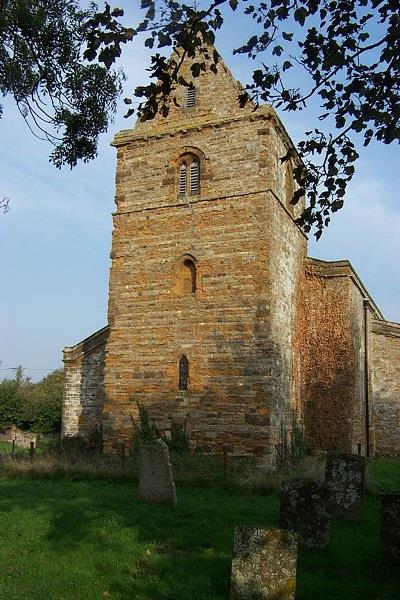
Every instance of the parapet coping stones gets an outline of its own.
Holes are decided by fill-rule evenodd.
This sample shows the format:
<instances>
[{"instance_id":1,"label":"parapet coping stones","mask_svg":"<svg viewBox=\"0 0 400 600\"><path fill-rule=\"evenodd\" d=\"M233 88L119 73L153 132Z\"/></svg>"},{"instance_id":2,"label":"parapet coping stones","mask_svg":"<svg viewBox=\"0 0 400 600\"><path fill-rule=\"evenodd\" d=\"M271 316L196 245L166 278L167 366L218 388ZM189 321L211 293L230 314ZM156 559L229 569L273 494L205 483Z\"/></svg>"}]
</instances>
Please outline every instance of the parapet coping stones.
<instances>
[{"instance_id":1,"label":"parapet coping stones","mask_svg":"<svg viewBox=\"0 0 400 600\"><path fill-rule=\"evenodd\" d=\"M234 529L234 540L231 583L230 600L294 600L296 584L297 545L297 535L293 532L275 528L268 528L240 526Z\"/></svg>"},{"instance_id":2,"label":"parapet coping stones","mask_svg":"<svg viewBox=\"0 0 400 600\"><path fill-rule=\"evenodd\" d=\"M139 448L139 497L144 501L148 503L159 504L169 504L176 506L177 501L176 492L169 455L168 445L162 440L158 439L154 443L150 443Z\"/></svg>"}]
</instances>

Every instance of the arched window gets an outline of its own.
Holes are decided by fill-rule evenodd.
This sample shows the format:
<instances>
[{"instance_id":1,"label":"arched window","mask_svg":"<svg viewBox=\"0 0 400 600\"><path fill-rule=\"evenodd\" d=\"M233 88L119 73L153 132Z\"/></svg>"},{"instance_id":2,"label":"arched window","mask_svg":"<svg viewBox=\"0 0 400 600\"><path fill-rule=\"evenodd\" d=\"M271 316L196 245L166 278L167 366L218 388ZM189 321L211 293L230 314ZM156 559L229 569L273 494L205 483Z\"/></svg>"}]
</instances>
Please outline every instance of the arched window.
<instances>
[{"instance_id":1,"label":"arched window","mask_svg":"<svg viewBox=\"0 0 400 600\"><path fill-rule=\"evenodd\" d=\"M200 163L197 157L190 154L181 157L179 162L178 183L178 191L179 195L195 195L200 193Z\"/></svg>"},{"instance_id":2,"label":"arched window","mask_svg":"<svg viewBox=\"0 0 400 600\"><path fill-rule=\"evenodd\" d=\"M197 274L196 259L188 255L184 255L179 259L175 265L175 276L172 290L175 295L180 296L186 296L195 295L197 287Z\"/></svg>"},{"instance_id":3,"label":"arched window","mask_svg":"<svg viewBox=\"0 0 400 600\"><path fill-rule=\"evenodd\" d=\"M178 389L180 390L187 390L189 381L189 362L186 356L182 355L179 361L179 366Z\"/></svg>"},{"instance_id":4,"label":"arched window","mask_svg":"<svg viewBox=\"0 0 400 600\"><path fill-rule=\"evenodd\" d=\"M183 281L183 289L184 293L194 293L196 290L196 267L194 263L191 259L185 259L183 265L182 275Z\"/></svg>"}]
</instances>

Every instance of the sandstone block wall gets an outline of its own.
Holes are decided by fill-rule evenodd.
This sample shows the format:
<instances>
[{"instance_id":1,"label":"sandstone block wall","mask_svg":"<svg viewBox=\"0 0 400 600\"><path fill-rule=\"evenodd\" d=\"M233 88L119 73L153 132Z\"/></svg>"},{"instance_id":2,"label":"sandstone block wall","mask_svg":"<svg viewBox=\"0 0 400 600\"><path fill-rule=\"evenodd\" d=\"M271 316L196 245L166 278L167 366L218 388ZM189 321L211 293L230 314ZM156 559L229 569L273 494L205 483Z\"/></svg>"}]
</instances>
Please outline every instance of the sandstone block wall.
<instances>
[{"instance_id":1,"label":"sandstone block wall","mask_svg":"<svg viewBox=\"0 0 400 600\"><path fill-rule=\"evenodd\" d=\"M32 441L36 448L37 442L38 434L25 431L21 430L14 425L3 432L5 433L0 434L0 441L6 441L12 443L14 440L16 445L25 448L29 448Z\"/></svg>"},{"instance_id":2,"label":"sandstone block wall","mask_svg":"<svg viewBox=\"0 0 400 600\"><path fill-rule=\"evenodd\" d=\"M269 465L275 461L275 445L280 435L282 420L287 428L291 426L293 340L291 334L293 308L296 302L300 264L305 253L305 238L294 222L285 192L285 168L279 160L291 143L269 107L253 112L231 107L238 87L224 69L217 76L207 74L195 84L199 86L199 107L191 115L171 112L171 118L138 125L136 130L119 134L115 141L118 151L117 182L109 298L110 335L107 344L105 375L104 440L106 448L113 449L121 438L128 444L132 439L132 418L137 420L137 402L145 404L161 430L168 432L172 422L186 420L191 445L205 452L222 452L223 446L236 455L257 454ZM177 191L179 157L186 153L193 153L200 162L200 194L181 197ZM196 267L196 291L182 294L184 287L177 280L186 256ZM184 354L189 362L189 385L187 390L178 390L178 364ZM222 99L229 95L231 103L225 106Z\"/></svg>"},{"instance_id":3,"label":"sandstone block wall","mask_svg":"<svg viewBox=\"0 0 400 600\"><path fill-rule=\"evenodd\" d=\"M301 383L300 392L307 442L311 449L327 449L366 454L365 384L364 361L364 297L370 298L348 261L340 261L329 263L308 258L305 264L305 273L298 304L299 310L296 328L300 358ZM369 299L368 313L382 318L374 303Z\"/></svg>"},{"instance_id":4,"label":"sandstone block wall","mask_svg":"<svg viewBox=\"0 0 400 600\"><path fill-rule=\"evenodd\" d=\"M377 320L373 320L371 326L371 362L372 366L371 377L371 392L373 407L372 417L374 425L376 451L377 455L400 456L400 324Z\"/></svg>"},{"instance_id":5,"label":"sandstone block wall","mask_svg":"<svg viewBox=\"0 0 400 600\"><path fill-rule=\"evenodd\" d=\"M105 346L109 327L105 327L76 345L64 349L64 388L62 426L62 437L68 437L80 435L86 437L95 432L101 430L103 403L104 405L104 372Z\"/></svg>"},{"instance_id":6,"label":"sandstone block wall","mask_svg":"<svg viewBox=\"0 0 400 600\"><path fill-rule=\"evenodd\" d=\"M294 221L304 208L304 201L293 207L290 202L294 190L293 169L300 159L280 160L294 146L273 109L268 106L239 108L238 97L242 90L221 60L215 76L209 69L194 80L196 106L186 107L187 87L176 87L168 116L159 115L117 135L114 142L118 152L108 314L109 326L71 348L64 349L65 385L63 416L63 436L86 435L102 427L105 450L132 443L138 419L138 402L146 406L161 432L168 436L175 425L185 423L191 448L206 452L259 456L264 465L273 466L296 420L303 426L309 448L366 454L368 431L370 452L400 455L399 396L400 325L386 323L348 261L327 262L306 258L307 240ZM181 187L179 176L182 157L192 157L200 171L200 188ZM190 81L190 61L184 61L182 75ZM181 364L189 365L182 380Z\"/></svg>"}]
</instances>

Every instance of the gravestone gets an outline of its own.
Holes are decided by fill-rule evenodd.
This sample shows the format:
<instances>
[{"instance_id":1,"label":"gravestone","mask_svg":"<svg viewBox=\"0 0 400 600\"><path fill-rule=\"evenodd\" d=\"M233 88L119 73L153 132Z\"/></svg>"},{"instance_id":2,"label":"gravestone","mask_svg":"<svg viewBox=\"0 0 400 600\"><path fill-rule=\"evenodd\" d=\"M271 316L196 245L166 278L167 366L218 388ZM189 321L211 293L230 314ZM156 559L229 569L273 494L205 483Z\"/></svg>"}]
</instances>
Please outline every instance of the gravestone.
<instances>
[{"instance_id":1,"label":"gravestone","mask_svg":"<svg viewBox=\"0 0 400 600\"><path fill-rule=\"evenodd\" d=\"M400 567L400 492L389 492L380 494L381 510L381 547L384 560Z\"/></svg>"},{"instance_id":2,"label":"gravestone","mask_svg":"<svg viewBox=\"0 0 400 600\"><path fill-rule=\"evenodd\" d=\"M169 504L176 505L176 493L169 456L168 446L160 439L151 444L145 445L139 448L139 495L141 499L148 503L159 504Z\"/></svg>"},{"instance_id":3,"label":"gravestone","mask_svg":"<svg viewBox=\"0 0 400 600\"><path fill-rule=\"evenodd\" d=\"M274 528L270 529L242 526L235 528L232 567L230 600L294 600L296 583L297 537L293 532Z\"/></svg>"},{"instance_id":4,"label":"gravestone","mask_svg":"<svg viewBox=\"0 0 400 600\"><path fill-rule=\"evenodd\" d=\"M338 454L328 453L326 463L325 480L328 486L329 494L328 508L331 514L347 518L356 521L361 519L364 490L365 462L365 458L361 456L348 454Z\"/></svg>"},{"instance_id":5,"label":"gravestone","mask_svg":"<svg viewBox=\"0 0 400 600\"><path fill-rule=\"evenodd\" d=\"M300 546L307 547L324 547L329 543L330 535L330 525L329 514L327 509L328 495L328 490L326 482L309 479L292 479L282 483L280 501L280 526L284 529L295 531L298 535L298 541Z\"/></svg>"}]
</instances>

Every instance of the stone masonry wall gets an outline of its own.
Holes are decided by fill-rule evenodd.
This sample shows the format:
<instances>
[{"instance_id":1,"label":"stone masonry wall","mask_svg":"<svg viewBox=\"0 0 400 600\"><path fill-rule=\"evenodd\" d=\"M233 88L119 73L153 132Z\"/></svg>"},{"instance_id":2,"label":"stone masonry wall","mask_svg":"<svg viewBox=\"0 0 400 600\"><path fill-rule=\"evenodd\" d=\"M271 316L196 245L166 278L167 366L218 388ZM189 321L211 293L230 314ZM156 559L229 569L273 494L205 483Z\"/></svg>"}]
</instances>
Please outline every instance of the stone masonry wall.
<instances>
[{"instance_id":1,"label":"stone masonry wall","mask_svg":"<svg viewBox=\"0 0 400 600\"><path fill-rule=\"evenodd\" d=\"M14 440L16 445L25 448L30 448L30 444L33 442L36 448L38 434L26 431L24 431L13 425L0 435L0 441L6 441L12 443Z\"/></svg>"},{"instance_id":2,"label":"stone masonry wall","mask_svg":"<svg viewBox=\"0 0 400 600\"><path fill-rule=\"evenodd\" d=\"M305 251L304 239L286 207L284 167L279 160L291 143L270 107L244 112L230 104L222 111L221 97L236 98L237 86L224 68L217 77L208 73L195 84L199 86L199 107L180 121L177 116L140 125L133 131L121 132L114 141L118 151L117 182L109 298L110 335L107 344L105 373L104 442L107 449L115 448L121 440L131 444L133 434L131 418L137 419L137 402L144 404L160 429L168 434L173 422L186 422L191 445L205 452L221 452L225 446L232 455L259 455L267 465L275 460L274 444L279 411L285 413L290 401L290 386L284 383L291 374L292 342L288 323L283 334L280 328L295 301L298 263ZM200 194L180 197L177 191L179 157L189 151L200 160ZM185 294L177 281L185 256L196 265L196 291ZM189 385L187 390L178 390L178 362L183 354L189 360ZM275 256L283 250L283 256L277 260Z\"/></svg>"},{"instance_id":3,"label":"stone masonry wall","mask_svg":"<svg viewBox=\"0 0 400 600\"><path fill-rule=\"evenodd\" d=\"M380 455L393 456L400 456L400 329L400 324L373 320L371 330L371 361L372 365L371 384L371 392L373 407L373 419L375 434L376 453Z\"/></svg>"},{"instance_id":4,"label":"stone masonry wall","mask_svg":"<svg viewBox=\"0 0 400 600\"><path fill-rule=\"evenodd\" d=\"M238 95L242 90L221 60L215 76L209 69L195 80L196 106L185 108L187 87L178 87L167 118L160 115L118 134L113 142L118 151L112 259L109 294L109 325L75 346L64 350L65 376L63 436L88 435L102 428L105 450L114 451L121 443L132 444L138 422L138 402L147 407L160 432L168 436L177 424L186 427L191 448L214 453L226 451L235 456L255 455L267 466L273 466L285 435L289 441L294 419L303 423L309 448L366 454L366 386L368 390L370 451L386 455L400 455L400 324L386 323L348 261L327 262L306 258L306 238L294 221L304 208L304 200L293 207L290 202L295 186L291 173L299 158L283 163L281 159L293 145L271 106L239 108ZM194 156L200 167L200 189L192 194L179 192L179 166L183 156ZM180 388L179 364L184 355L189 365L187 389ZM365 318L367 330L369 373L365 373ZM190 80L190 61L184 63L182 74Z\"/></svg>"},{"instance_id":5,"label":"stone masonry wall","mask_svg":"<svg viewBox=\"0 0 400 600\"><path fill-rule=\"evenodd\" d=\"M302 276L306 251L306 238L301 233L294 222L283 215L284 207L277 204L272 212L272 225L269 233L271 241L270 263L271 291L270 305L271 309L271 324L270 339L274 342L276 364L274 366L276 374L274 385L271 390L271 403L275 401L274 412L274 447L285 441L284 436L290 439L293 423L302 420L296 400L296 390L299 386L299 356L295 348L295 322L297 311L297 303L299 296L299 286Z\"/></svg>"},{"instance_id":6,"label":"stone masonry wall","mask_svg":"<svg viewBox=\"0 0 400 600\"><path fill-rule=\"evenodd\" d=\"M62 437L80 436L87 437L94 432L98 432L101 428L104 399L104 375L105 345L108 333L108 326L75 346L64 349L64 389L62 423Z\"/></svg>"},{"instance_id":7,"label":"stone masonry wall","mask_svg":"<svg viewBox=\"0 0 400 600\"><path fill-rule=\"evenodd\" d=\"M365 398L364 393L364 323L363 300L366 294L350 265L347 261L328 263L307 258L303 283L301 287L296 332L297 345L300 357L301 385L300 392L307 442L311 449L327 449L366 454ZM371 305L370 311L377 315L375 306Z\"/></svg>"}]
</instances>

